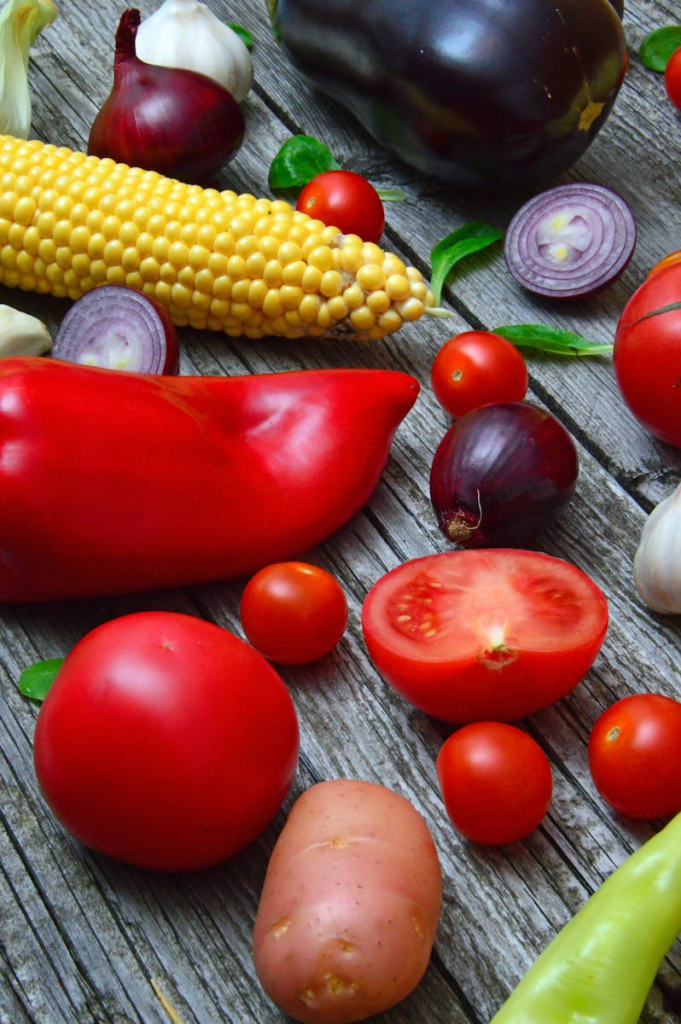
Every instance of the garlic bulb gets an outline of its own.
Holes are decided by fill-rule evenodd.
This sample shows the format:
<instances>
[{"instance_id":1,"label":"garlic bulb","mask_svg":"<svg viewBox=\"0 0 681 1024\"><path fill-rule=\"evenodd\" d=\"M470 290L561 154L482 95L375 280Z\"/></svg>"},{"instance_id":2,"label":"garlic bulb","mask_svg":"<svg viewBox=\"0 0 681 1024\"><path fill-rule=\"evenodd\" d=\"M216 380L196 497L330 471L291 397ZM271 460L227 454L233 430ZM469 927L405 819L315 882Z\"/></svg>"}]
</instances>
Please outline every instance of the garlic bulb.
<instances>
[{"instance_id":1,"label":"garlic bulb","mask_svg":"<svg viewBox=\"0 0 681 1024\"><path fill-rule=\"evenodd\" d=\"M681 614L681 483L673 493L656 506L644 524L638 549L634 559L634 578L637 590L643 602L653 611L670 614Z\"/></svg>"},{"instance_id":2,"label":"garlic bulb","mask_svg":"<svg viewBox=\"0 0 681 1024\"><path fill-rule=\"evenodd\" d=\"M230 92L238 104L244 100L253 83L253 65L249 51L242 39L213 13L206 5L195 0L164 0L161 6L140 24L136 38L136 56L145 62L162 66L180 68L201 73L215 80Z\"/></svg>"},{"instance_id":3,"label":"garlic bulb","mask_svg":"<svg viewBox=\"0 0 681 1024\"><path fill-rule=\"evenodd\" d=\"M37 318L7 305L0 305L0 357L5 357L26 355L39 356L51 350L52 340L45 324Z\"/></svg>"},{"instance_id":4,"label":"garlic bulb","mask_svg":"<svg viewBox=\"0 0 681 1024\"><path fill-rule=\"evenodd\" d=\"M0 134L8 134L20 138L27 138L30 130L32 108L28 80L29 51L41 31L53 21L57 14L57 8L53 0L8 0L0 14Z\"/></svg>"}]
</instances>

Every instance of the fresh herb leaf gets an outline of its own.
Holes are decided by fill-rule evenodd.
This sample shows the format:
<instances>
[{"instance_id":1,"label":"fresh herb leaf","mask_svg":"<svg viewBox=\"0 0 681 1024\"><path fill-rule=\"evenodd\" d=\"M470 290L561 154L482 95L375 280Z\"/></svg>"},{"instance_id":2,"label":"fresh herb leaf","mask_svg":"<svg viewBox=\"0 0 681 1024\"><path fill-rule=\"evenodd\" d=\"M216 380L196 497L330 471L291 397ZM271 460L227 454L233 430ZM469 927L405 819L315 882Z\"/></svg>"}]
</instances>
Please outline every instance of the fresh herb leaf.
<instances>
[{"instance_id":1,"label":"fresh herb leaf","mask_svg":"<svg viewBox=\"0 0 681 1024\"><path fill-rule=\"evenodd\" d=\"M647 35L642 41L639 48L639 56L645 67L655 72L664 73L669 59L674 51L681 46L681 25L670 25L655 30Z\"/></svg>"},{"instance_id":2,"label":"fresh herb leaf","mask_svg":"<svg viewBox=\"0 0 681 1024\"><path fill-rule=\"evenodd\" d=\"M450 271L462 259L489 246L503 237L503 233L498 229L483 222L473 221L465 224L438 243L431 251L431 288L437 305L441 302L442 289Z\"/></svg>"},{"instance_id":3,"label":"fresh herb leaf","mask_svg":"<svg viewBox=\"0 0 681 1024\"><path fill-rule=\"evenodd\" d=\"M341 169L327 146L312 137L305 135L295 135L284 143L274 158L270 167L268 180L270 188L274 191L301 188L314 177L326 171Z\"/></svg>"},{"instance_id":4,"label":"fresh herb leaf","mask_svg":"<svg viewBox=\"0 0 681 1024\"><path fill-rule=\"evenodd\" d=\"M388 202L392 201L397 202L402 202L406 200L406 194L403 190L396 188L376 188L375 190L382 202Z\"/></svg>"},{"instance_id":5,"label":"fresh herb leaf","mask_svg":"<svg viewBox=\"0 0 681 1024\"><path fill-rule=\"evenodd\" d=\"M64 660L63 658L53 658L40 661L30 666L21 673L18 685L20 690L25 696L38 701L43 701L53 682Z\"/></svg>"},{"instance_id":6,"label":"fresh herb leaf","mask_svg":"<svg viewBox=\"0 0 681 1024\"><path fill-rule=\"evenodd\" d=\"M537 324L504 326L494 328L494 332L504 337L518 347L527 347L548 353L566 356L586 356L612 353L613 345L594 343L572 332Z\"/></svg>"},{"instance_id":7,"label":"fresh herb leaf","mask_svg":"<svg viewBox=\"0 0 681 1024\"><path fill-rule=\"evenodd\" d=\"M231 22L227 25L235 34L239 36L248 49L252 48L254 42L254 38L251 32L242 26Z\"/></svg>"}]
</instances>

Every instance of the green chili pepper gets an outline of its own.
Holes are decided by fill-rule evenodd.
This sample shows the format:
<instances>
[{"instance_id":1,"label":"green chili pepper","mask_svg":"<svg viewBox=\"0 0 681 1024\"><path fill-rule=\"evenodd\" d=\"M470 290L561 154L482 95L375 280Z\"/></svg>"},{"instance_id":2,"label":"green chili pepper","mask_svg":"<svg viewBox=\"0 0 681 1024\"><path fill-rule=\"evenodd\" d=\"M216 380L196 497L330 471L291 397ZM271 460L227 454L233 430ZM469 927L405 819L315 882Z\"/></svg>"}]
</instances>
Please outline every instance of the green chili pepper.
<instances>
[{"instance_id":1,"label":"green chili pepper","mask_svg":"<svg viewBox=\"0 0 681 1024\"><path fill-rule=\"evenodd\" d=\"M681 817L680 813L663 829L626 860L601 886L540 955L505 1003L493 1018L491 1024L628 1024L638 1021L661 962L681 930Z\"/></svg>"}]
</instances>

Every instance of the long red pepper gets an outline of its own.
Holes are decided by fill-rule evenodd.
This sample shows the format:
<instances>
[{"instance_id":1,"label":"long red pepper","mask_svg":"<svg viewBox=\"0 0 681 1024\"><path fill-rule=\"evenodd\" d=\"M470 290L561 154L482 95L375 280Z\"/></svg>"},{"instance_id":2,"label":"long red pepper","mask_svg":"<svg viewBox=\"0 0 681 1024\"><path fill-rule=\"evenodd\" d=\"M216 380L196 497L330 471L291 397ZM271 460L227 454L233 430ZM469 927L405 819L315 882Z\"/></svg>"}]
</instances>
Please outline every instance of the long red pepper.
<instances>
[{"instance_id":1,"label":"long red pepper","mask_svg":"<svg viewBox=\"0 0 681 1024\"><path fill-rule=\"evenodd\" d=\"M28 357L0 362L0 601L21 602L121 593L244 575L264 565L306 552L348 521L370 497L385 467L394 431L416 400L419 383L409 375L394 371L354 369L299 371L240 377L150 377Z\"/></svg>"}]
</instances>

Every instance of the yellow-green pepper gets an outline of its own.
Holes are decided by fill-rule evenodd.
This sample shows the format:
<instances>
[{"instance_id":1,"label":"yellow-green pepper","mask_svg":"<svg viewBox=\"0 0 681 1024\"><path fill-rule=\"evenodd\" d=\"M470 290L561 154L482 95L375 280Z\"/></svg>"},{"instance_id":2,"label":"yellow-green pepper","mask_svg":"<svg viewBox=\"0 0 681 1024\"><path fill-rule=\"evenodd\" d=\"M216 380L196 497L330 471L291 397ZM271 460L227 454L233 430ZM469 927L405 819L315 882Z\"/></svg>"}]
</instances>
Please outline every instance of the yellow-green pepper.
<instances>
[{"instance_id":1,"label":"yellow-green pepper","mask_svg":"<svg viewBox=\"0 0 681 1024\"><path fill-rule=\"evenodd\" d=\"M681 818L681 813L632 855L610 876L545 949L492 1020L491 1024L636 1024L639 1018L661 962L681 930Z\"/></svg>"}]
</instances>

